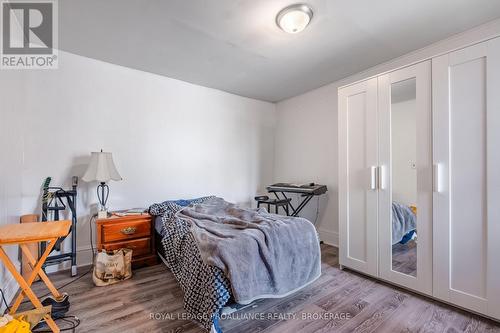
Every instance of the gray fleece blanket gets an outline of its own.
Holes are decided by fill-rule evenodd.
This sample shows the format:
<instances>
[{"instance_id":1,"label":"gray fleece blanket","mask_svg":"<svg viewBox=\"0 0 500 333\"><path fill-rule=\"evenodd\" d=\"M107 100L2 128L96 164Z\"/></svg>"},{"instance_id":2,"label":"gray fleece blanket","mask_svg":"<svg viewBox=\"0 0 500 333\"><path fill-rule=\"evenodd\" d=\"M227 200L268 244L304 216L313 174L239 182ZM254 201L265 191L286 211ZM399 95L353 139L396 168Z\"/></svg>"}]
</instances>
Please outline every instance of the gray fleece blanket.
<instances>
[{"instance_id":1,"label":"gray fleece blanket","mask_svg":"<svg viewBox=\"0 0 500 333\"><path fill-rule=\"evenodd\" d=\"M235 302L246 305L256 299L265 298L283 297L303 287L318 278L321 273L321 266L319 240L315 229L311 222L302 218L281 216L267 213L263 208L259 210L242 208L217 197L202 204L191 206L179 211L176 216L190 223L190 229L198 244L204 262L219 268L224 272L230 281Z\"/></svg>"},{"instance_id":2,"label":"gray fleece blanket","mask_svg":"<svg viewBox=\"0 0 500 333\"><path fill-rule=\"evenodd\" d=\"M406 234L411 231L416 229L416 217L412 210L408 206L401 204L397 202L392 202L392 245L399 243Z\"/></svg>"}]
</instances>

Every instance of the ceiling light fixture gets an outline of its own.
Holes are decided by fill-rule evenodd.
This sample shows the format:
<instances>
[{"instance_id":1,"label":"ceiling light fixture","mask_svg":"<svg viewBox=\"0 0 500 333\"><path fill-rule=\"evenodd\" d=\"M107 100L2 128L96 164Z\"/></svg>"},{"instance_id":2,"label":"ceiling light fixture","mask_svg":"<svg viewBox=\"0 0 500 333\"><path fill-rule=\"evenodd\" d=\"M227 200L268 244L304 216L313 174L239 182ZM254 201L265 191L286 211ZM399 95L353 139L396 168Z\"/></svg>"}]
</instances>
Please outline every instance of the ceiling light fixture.
<instances>
[{"instance_id":1,"label":"ceiling light fixture","mask_svg":"<svg viewBox=\"0 0 500 333\"><path fill-rule=\"evenodd\" d=\"M280 11L276 17L276 22L278 26L284 31L288 33L298 33L305 29L310 22L313 16L313 12L311 8L307 5L303 4L295 4L285 8Z\"/></svg>"}]
</instances>

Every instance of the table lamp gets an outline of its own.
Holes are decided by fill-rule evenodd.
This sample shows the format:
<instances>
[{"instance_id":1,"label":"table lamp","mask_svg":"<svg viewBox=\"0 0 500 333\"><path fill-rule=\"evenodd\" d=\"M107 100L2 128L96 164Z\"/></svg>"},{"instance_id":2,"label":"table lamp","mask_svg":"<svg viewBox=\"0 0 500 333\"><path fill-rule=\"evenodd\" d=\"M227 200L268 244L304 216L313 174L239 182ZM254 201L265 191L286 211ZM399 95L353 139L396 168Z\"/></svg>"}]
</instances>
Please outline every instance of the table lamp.
<instances>
[{"instance_id":1,"label":"table lamp","mask_svg":"<svg viewBox=\"0 0 500 333\"><path fill-rule=\"evenodd\" d=\"M109 194L109 188L107 184L105 184L111 180L118 181L122 180L122 179L115 166L113 160L112 153L108 152L103 152L102 148L100 152L91 152L91 159L88 167L82 179L87 182L97 181L101 183L97 187L97 194L99 205L98 218L108 218L106 205Z\"/></svg>"}]
</instances>

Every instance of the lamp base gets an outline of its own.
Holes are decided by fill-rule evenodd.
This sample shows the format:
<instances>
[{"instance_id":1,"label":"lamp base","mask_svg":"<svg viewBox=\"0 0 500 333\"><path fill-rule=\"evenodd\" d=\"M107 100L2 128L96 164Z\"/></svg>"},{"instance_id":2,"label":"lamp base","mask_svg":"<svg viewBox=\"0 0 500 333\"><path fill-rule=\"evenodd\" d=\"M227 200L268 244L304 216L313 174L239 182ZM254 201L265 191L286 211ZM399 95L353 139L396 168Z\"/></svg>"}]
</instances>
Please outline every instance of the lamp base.
<instances>
[{"instance_id":1,"label":"lamp base","mask_svg":"<svg viewBox=\"0 0 500 333\"><path fill-rule=\"evenodd\" d=\"M105 210L99 210L98 213L98 219L103 219L108 218L108 212Z\"/></svg>"}]
</instances>

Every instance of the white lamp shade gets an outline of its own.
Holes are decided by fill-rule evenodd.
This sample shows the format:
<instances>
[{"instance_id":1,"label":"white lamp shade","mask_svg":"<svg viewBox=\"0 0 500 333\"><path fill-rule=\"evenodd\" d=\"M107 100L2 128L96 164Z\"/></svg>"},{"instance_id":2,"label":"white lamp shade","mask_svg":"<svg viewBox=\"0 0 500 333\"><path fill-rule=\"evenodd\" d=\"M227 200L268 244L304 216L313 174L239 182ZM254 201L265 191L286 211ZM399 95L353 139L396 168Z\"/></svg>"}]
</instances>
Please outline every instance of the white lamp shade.
<instances>
[{"instance_id":1,"label":"white lamp shade","mask_svg":"<svg viewBox=\"0 0 500 333\"><path fill-rule=\"evenodd\" d=\"M111 180L119 181L123 179L118 172L114 164L113 160L112 153L108 152L91 152L91 158L90 163L85 173L82 178L86 182L96 181L101 182L107 182Z\"/></svg>"}]
</instances>

